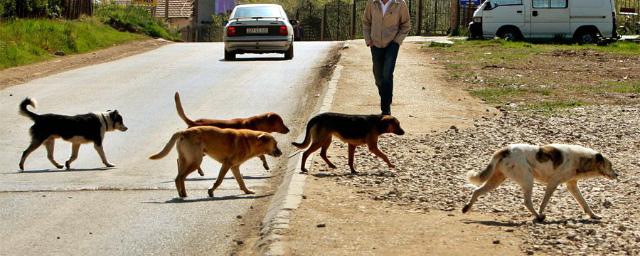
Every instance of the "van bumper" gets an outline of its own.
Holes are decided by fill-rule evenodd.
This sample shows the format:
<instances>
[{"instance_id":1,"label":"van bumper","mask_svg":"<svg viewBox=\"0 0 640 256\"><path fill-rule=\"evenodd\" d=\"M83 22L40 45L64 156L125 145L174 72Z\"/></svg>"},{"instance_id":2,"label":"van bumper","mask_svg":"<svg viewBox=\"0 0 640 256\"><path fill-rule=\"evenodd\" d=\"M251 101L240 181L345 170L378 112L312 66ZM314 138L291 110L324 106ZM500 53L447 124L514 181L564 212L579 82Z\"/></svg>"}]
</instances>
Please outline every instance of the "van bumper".
<instances>
[{"instance_id":1,"label":"van bumper","mask_svg":"<svg viewBox=\"0 0 640 256\"><path fill-rule=\"evenodd\" d=\"M474 21L470 22L468 26L469 34L469 38L476 39L474 38L481 39L483 38L482 23L472 22Z\"/></svg>"}]
</instances>

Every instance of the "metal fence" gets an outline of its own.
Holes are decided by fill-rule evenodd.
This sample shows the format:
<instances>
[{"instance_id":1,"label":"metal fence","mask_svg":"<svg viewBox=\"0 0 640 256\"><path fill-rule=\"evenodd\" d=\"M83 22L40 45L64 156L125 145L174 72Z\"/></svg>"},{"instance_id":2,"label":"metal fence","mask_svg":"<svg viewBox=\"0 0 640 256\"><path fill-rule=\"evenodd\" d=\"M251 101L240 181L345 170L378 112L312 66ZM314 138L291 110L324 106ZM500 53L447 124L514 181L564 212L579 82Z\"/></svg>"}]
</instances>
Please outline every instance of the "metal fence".
<instances>
[{"instance_id":1,"label":"metal fence","mask_svg":"<svg viewBox=\"0 0 640 256\"><path fill-rule=\"evenodd\" d=\"M618 14L618 21L619 29L618 29L621 34L637 34L640 30L640 0L618 0L616 2Z\"/></svg>"}]
</instances>

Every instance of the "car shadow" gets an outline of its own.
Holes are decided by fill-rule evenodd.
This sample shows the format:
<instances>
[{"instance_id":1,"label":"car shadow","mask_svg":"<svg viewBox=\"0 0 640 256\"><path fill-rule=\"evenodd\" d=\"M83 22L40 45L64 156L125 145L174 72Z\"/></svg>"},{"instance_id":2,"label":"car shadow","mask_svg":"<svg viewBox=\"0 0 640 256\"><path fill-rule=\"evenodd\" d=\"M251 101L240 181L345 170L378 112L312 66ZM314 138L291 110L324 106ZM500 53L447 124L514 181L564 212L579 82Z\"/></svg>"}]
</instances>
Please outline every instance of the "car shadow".
<instances>
[{"instance_id":1,"label":"car shadow","mask_svg":"<svg viewBox=\"0 0 640 256\"><path fill-rule=\"evenodd\" d=\"M55 173L76 172L87 172L100 171L104 171L112 169L115 169L115 167L100 167L96 168L82 168L60 169L45 169L27 170L21 171L19 170L14 173L21 174L27 174L48 173Z\"/></svg>"},{"instance_id":2,"label":"car shadow","mask_svg":"<svg viewBox=\"0 0 640 256\"><path fill-rule=\"evenodd\" d=\"M274 195L270 192L269 194L259 195L254 194L250 195L233 195L218 197L209 197L197 198L193 199L176 197L162 202L158 202L148 201L142 203L161 204L170 204L193 203L201 202L216 201L238 200L255 199L269 197Z\"/></svg>"},{"instance_id":3,"label":"car shadow","mask_svg":"<svg viewBox=\"0 0 640 256\"><path fill-rule=\"evenodd\" d=\"M283 58L269 57L260 58L256 57L252 57L248 58L236 58L236 59L232 61L228 61L223 59L219 59L220 62L240 62L259 61L286 61L288 60Z\"/></svg>"}]
</instances>

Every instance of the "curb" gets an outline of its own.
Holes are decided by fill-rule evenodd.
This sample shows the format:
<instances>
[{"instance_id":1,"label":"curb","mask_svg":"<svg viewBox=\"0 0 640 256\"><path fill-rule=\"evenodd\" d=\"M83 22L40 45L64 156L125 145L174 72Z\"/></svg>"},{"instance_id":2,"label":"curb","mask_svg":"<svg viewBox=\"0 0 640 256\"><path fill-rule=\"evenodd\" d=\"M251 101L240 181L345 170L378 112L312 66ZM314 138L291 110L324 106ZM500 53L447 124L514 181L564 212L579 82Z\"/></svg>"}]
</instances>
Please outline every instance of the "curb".
<instances>
[{"instance_id":1,"label":"curb","mask_svg":"<svg viewBox=\"0 0 640 256\"><path fill-rule=\"evenodd\" d=\"M258 242L258 248L261 248L260 254L265 255L285 255L285 250L284 241L285 233L289 228L289 223L293 213L292 212L298 208L302 198L307 174L301 174L298 170L302 160L302 154L298 154L288 161L284 175L283 180L269 205L265 216L262 222L263 227L260 232L261 239ZM342 66L337 64L328 83L328 88L323 98L317 113L328 112L332 105L337 88L338 81L341 75ZM304 134L300 134L296 140L299 141L304 139ZM313 162L313 155L308 158L308 162ZM342 47L343 48L349 47L346 41Z\"/></svg>"}]
</instances>

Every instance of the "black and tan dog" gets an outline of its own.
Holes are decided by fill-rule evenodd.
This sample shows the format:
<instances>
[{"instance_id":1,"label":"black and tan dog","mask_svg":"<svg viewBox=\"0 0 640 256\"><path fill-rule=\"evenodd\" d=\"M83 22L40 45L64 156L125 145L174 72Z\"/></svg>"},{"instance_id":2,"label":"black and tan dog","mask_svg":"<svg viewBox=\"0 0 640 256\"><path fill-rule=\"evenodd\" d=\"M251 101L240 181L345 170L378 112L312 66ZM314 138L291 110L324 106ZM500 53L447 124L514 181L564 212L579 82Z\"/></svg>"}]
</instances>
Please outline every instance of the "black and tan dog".
<instances>
[{"instance_id":1,"label":"black and tan dog","mask_svg":"<svg viewBox=\"0 0 640 256\"><path fill-rule=\"evenodd\" d=\"M183 121L190 127L201 126L212 126L220 128L247 129L266 132L275 132L286 134L291 130L284 124L283 119L277 113L269 112L255 116L246 118L238 118L226 120L214 119L199 119L194 121L188 118L184 112L178 92L176 92L174 96L175 103L178 114ZM264 170L270 170L264 154L259 156L263 164ZM204 176L202 169L198 166L198 173L202 176Z\"/></svg>"},{"instance_id":2,"label":"black and tan dog","mask_svg":"<svg viewBox=\"0 0 640 256\"><path fill-rule=\"evenodd\" d=\"M77 157L80 145L86 143L93 143L95 149L98 153L103 163L108 167L115 166L107 161L102 145L103 140L106 132L116 130L125 131L128 129L123 123L123 119L117 110L98 113L91 113L72 116L53 114L45 114L39 115L28 110L26 106L31 106L35 108L36 102L28 97L20 103L20 114L25 116L34 121L34 125L30 127L31 143L23 153L19 164L20 170L24 170L24 163L29 154L35 150L44 143L47 150L47 156L51 163L57 168L62 168L63 166L57 163L54 158L54 142L56 138L61 138L72 143L72 153L70 159L64 164L68 170L71 164Z\"/></svg>"},{"instance_id":3,"label":"black and tan dog","mask_svg":"<svg viewBox=\"0 0 640 256\"><path fill-rule=\"evenodd\" d=\"M211 189L208 190L208 194L211 198L215 189L220 185L229 169L231 169L234 176L241 189L248 194L254 194L245 185L240 170L240 165L249 159L260 155L267 154L275 157L279 157L283 154L277 146L277 142L269 133L244 129L222 129L211 126L197 126L175 133L171 138L162 151L150 157L150 159L160 159L167 155L175 143L178 153L178 174L175 180L176 187L180 197L186 197L187 195L184 182L187 176L199 167L205 154L214 159L222 164L218 177Z\"/></svg>"},{"instance_id":4,"label":"black and tan dog","mask_svg":"<svg viewBox=\"0 0 640 256\"><path fill-rule=\"evenodd\" d=\"M400 126L399 122L395 117L387 115L352 115L328 112L317 115L310 120L306 127L306 134L303 142L299 143L293 142L292 144L301 149L309 147L303 154L302 159L301 170L306 173L305 162L310 154L321 148L321 156L331 169L337 167L330 162L326 155L328 147L330 146L332 140L332 136L336 136L342 141L348 143L348 163L352 173L356 173L353 163L354 159L355 148L360 145L366 144L371 152L385 161L391 169L395 167L388 158L377 146L378 137L382 134L387 133L392 133L398 135L403 135L404 131Z\"/></svg>"}]
</instances>

